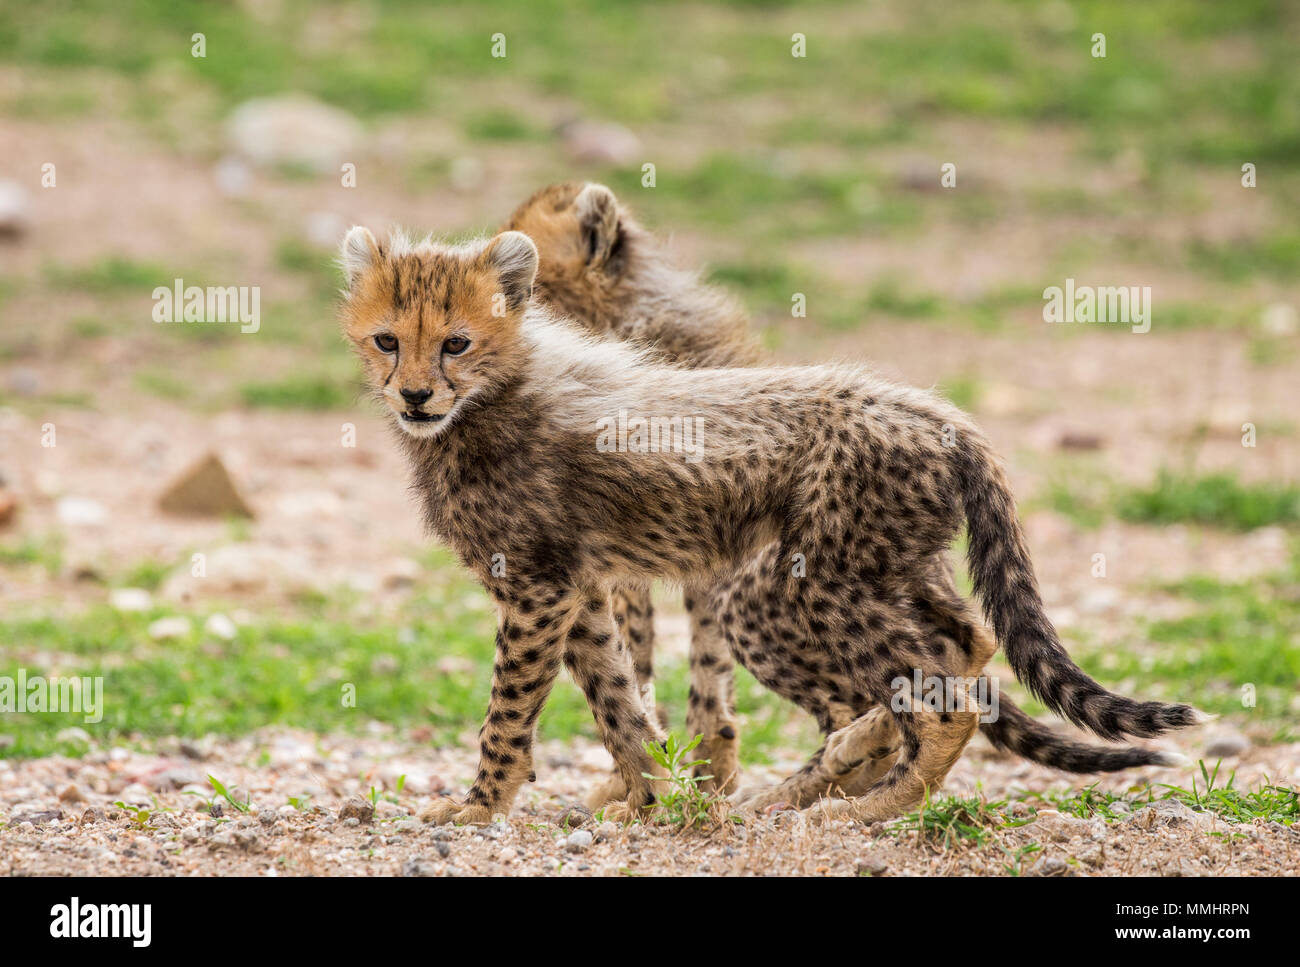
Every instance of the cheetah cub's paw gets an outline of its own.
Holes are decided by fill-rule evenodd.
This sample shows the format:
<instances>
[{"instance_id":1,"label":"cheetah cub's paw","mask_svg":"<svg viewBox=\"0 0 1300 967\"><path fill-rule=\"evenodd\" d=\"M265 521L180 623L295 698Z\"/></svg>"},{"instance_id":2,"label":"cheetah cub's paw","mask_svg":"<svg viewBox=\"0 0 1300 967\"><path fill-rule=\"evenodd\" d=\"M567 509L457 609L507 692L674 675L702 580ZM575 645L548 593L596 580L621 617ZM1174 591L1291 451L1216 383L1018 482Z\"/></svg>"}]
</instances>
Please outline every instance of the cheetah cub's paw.
<instances>
[{"instance_id":1,"label":"cheetah cub's paw","mask_svg":"<svg viewBox=\"0 0 1300 967\"><path fill-rule=\"evenodd\" d=\"M693 753L694 758L709 760L704 764L694 768L695 776L711 776L700 784L705 792L714 792L725 796L734 792L738 788L740 775L739 756L739 740L734 724L724 723L701 741Z\"/></svg>"},{"instance_id":2,"label":"cheetah cub's paw","mask_svg":"<svg viewBox=\"0 0 1300 967\"><path fill-rule=\"evenodd\" d=\"M584 804L593 812L612 803L626 799L628 794L626 785L621 775L616 772L597 784L587 795L584 800Z\"/></svg>"},{"instance_id":3,"label":"cheetah cub's paw","mask_svg":"<svg viewBox=\"0 0 1300 967\"><path fill-rule=\"evenodd\" d=\"M625 800L610 803L603 808L602 817L603 821L613 822L620 825L629 825L639 820L643 821L648 818L653 806L653 802L649 805L635 805L629 800Z\"/></svg>"},{"instance_id":4,"label":"cheetah cub's paw","mask_svg":"<svg viewBox=\"0 0 1300 967\"><path fill-rule=\"evenodd\" d=\"M821 768L826 777L833 779L848 776L869 760L883 759L893 754L898 744L898 736L891 717L887 711L881 708L874 708L828 737L822 760Z\"/></svg>"},{"instance_id":5,"label":"cheetah cub's paw","mask_svg":"<svg viewBox=\"0 0 1300 967\"><path fill-rule=\"evenodd\" d=\"M465 805L452 799L443 797L435 800L421 811L419 817L424 822L439 825L450 824L459 825L482 825L491 823L492 815L488 807L480 805Z\"/></svg>"}]
</instances>

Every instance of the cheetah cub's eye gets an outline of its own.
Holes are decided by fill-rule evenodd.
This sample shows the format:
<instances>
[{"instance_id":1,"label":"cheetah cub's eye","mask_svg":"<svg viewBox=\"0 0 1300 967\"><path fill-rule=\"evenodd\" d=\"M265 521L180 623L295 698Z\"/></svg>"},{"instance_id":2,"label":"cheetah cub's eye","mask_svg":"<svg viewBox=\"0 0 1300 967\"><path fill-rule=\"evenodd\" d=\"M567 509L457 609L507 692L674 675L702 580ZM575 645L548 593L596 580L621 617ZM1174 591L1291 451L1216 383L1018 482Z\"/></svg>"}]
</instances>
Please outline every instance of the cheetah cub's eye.
<instances>
[{"instance_id":1,"label":"cheetah cub's eye","mask_svg":"<svg viewBox=\"0 0 1300 967\"><path fill-rule=\"evenodd\" d=\"M379 350L387 354L395 352L398 347L398 341L396 337L390 333L378 333L374 338L375 344Z\"/></svg>"},{"instance_id":2,"label":"cheetah cub's eye","mask_svg":"<svg viewBox=\"0 0 1300 967\"><path fill-rule=\"evenodd\" d=\"M446 340L443 345L443 350L446 354L454 356L464 353L468 348L470 344L470 340L464 337L455 336Z\"/></svg>"}]
</instances>

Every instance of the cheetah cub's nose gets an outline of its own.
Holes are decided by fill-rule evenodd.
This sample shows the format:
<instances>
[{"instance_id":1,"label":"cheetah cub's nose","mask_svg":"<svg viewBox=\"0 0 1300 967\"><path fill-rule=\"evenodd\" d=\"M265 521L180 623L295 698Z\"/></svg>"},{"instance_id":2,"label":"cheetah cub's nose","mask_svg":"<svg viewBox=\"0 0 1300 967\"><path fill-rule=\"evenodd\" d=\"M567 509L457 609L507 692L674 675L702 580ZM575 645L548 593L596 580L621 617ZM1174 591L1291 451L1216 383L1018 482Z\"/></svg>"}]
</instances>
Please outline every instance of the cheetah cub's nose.
<instances>
[{"instance_id":1,"label":"cheetah cub's nose","mask_svg":"<svg viewBox=\"0 0 1300 967\"><path fill-rule=\"evenodd\" d=\"M430 399L433 394L431 390L426 389L416 390L404 389L399 390L401 395L410 405L418 406Z\"/></svg>"}]
</instances>

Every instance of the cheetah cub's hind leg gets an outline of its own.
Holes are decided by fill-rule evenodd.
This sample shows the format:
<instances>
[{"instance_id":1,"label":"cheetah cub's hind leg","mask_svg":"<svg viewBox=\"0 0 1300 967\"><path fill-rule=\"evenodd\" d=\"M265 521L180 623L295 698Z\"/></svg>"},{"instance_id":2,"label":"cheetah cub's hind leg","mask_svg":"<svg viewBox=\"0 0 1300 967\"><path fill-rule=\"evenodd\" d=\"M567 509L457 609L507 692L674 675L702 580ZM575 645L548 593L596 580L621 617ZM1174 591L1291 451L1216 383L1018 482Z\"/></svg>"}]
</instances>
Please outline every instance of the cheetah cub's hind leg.
<instances>
[{"instance_id":1,"label":"cheetah cub's hind leg","mask_svg":"<svg viewBox=\"0 0 1300 967\"><path fill-rule=\"evenodd\" d=\"M882 707L876 707L832 733L800 771L774 786L756 789L733 800L741 809L759 811L783 803L799 810L815 805L820 799L861 795L875 782L885 775L894 763L899 745L899 735L891 715ZM840 714L835 719L842 721L846 716Z\"/></svg>"},{"instance_id":2,"label":"cheetah cub's hind leg","mask_svg":"<svg viewBox=\"0 0 1300 967\"><path fill-rule=\"evenodd\" d=\"M720 630L715 616L707 605L712 592L688 589L683 598L690 620L690 685L686 723L687 741L699 734L703 738L691 755L694 760L709 760L694 769L695 776L709 776L700 785L705 791L728 795L735 790L739 782L739 738L734 705L734 661Z\"/></svg>"}]
</instances>

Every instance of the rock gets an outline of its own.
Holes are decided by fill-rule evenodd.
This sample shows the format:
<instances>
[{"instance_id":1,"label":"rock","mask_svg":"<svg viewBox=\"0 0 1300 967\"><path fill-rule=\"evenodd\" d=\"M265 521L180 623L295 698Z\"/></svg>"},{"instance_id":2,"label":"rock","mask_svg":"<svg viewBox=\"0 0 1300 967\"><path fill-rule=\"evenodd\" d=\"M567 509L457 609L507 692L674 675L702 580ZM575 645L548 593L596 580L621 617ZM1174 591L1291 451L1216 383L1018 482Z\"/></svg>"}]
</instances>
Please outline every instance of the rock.
<instances>
[{"instance_id":1,"label":"rock","mask_svg":"<svg viewBox=\"0 0 1300 967\"><path fill-rule=\"evenodd\" d=\"M594 837L596 842L612 841L617 835L619 827L614 822L606 821L599 824L595 830Z\"/></svg>"},{"instance_id":2,"label":"rock","mask_svg":"<svg viewBox=\"0 0 1300 967\"><path fill-rule=\"evenodd\" d=\"M592 811L582 804L574 803L565 808L556 821L559 826L563 827L576 828L591 822L593 818Z\"/></svg>"},{"instance_id":3,"label":"rock","mask_svg":"<svg viewBox=\"0 0 1300 967\"><path fill-rule=\"evenodd\" d=\"M265 544L243 543L219 547L208 553L203 577L194 577L188 564L174 572L163 585L162 596L168 600L185 601L200 593L215 597L236 594L258 593L273 589L285 593L313 590L319 588L324 577L318 568L313 568L308 558L291 549ZM233 616L237 626L240 622L237 614Z\"/></svg>"},{"instance_id":4,"label":"rock","mask_svg":"<svg viewBox=\"0 0 1300 967\"><path fill-rule=\"evenodd\" d=\"M1197 825L1206 825L1208 815L1196 812L1178 800L1170 799L1163 799L1154 802L1134 812L1125 822L1141 829L1148 830L1163 827L1176 827L1190 824Z\"/></svg>"},{"instance_id":5,"label":"rock","mask_svg":"<svg viewBox=\"0 0 1300 967\"><path fill-rule=\"evenodd\" d=\"M1098 844L1092 843L1080 850L1076 855L1076 859L1088 866L1095 869L1099 869L1104 865L1105 859L1104 848Z\"/></svg>"},{"instance_id":6,"label":"rock","mask_svg":"<svg viewBox=\"0 0 1300 967\"><path fill-rule=\"evenodd\" d=\"M91 737L87 731L79 727L74 726L63 729L58 732L55 737L57 742L64 743L84 745L90 745L92 741Z\"/></svg>"},{"instance_id":7,"label":"rock","mask_svg":"<svg viewBox=\"0 0 1300 967\"><path fill-rule=\"evenodd\" d=\"M80 818L81 825L91 825L105 821L105 816L102 809L96 806L92 806L84 810Z\"/></svg>"},{"instance_id":8,"label":"rock","mask_svg":"<svg viewBox=\"0 0 1300 967\"><path fill-rule=\"evenodd\" d=\"M562 125L559 132L565 149L571 159L577 163L592 164L625 165L641 159L642 146L638 137L630 129L618 124L578 120Z\"/></svg>"},{"instance_id":9,"label":"rock","mask_svg":"<svg viewBox=\"0 0 1300 967\"><path fill-rule=\"evenodd\" d=\"M264 826L269 828L274 826L279 822L280 816L274 809L268 808L263 808L258 812L257 819Z\"/></svg>"},{"instance_id":10,"label":"rock","mask_svg":"<svg viewBox=\"0 0 1300 967\"><path fill-rule=\"evenodd\" d=\"M1104 438L1098 434L1086 431L1076 430L1065 430L1057 440L1057 445L1060 449L1071 450L1083 450L1088 451L1101 449L1104 444Z\"/></svg>"},{"instance_id":11,"label":"rock","mask_svg":"<svg viewBox=\"0 0 1300 967\"><path fill-rule=\"evenodd\" d=\"M178 515L222 518L232 516L251 518L255 515L238 491L224 465L215 453L208 453L177 476L164 490L158 501L160 509L165 512Z\"/></svg>"},{"instance_id":12,"label":"rock","mask_svg":"<svg viewBox=\"0 0 1300 967\"><path fill-rule=\"evenodd\" d=\"M1239 732L1233 731L1222 731L1210 737L1205 744L1204 753L1207 758L1224 758L1242 755L1250 749L1251 743L1247 737Z\"/></svg>"},{"instance_id":13,"label":"rock","mask_svg":"<svg viewBox=\"0 0 1300 967\"><path fill-rule=\"evenodd\" d=\"M108 519L108 514L103 505L92 499L74 496L66 496L58 500L56 506L56 515L61 524L70 527L87 527L92 528L104 526Z\"/></svg>"},{"instance_id":14,"label":"rock","mask_svg":"<svg viewBox=\"0 0 1300 967\"><path fill-rule=\"evenodd\" d=\"M23 397L32 397L38 395L41 389L41 380L36 371L26 367L16 367L9 370L5 375L4 386L12 394ZM51 485L57 486L57 478L49 474L45 474L38 478L38 492L45 496L51 496Z\"/></svg>"},{"instance_id":15,"label":"rock","mask_svg":"<svg viewBox=\"0 0 1300 967\"><path fill-rule=\"evenodd\" d=\"M590 831L579 829L569 834L566 840L565 849L570 852L580 852L584 851L592 845L594 837Z\"/></svg>"},{"instance_id":16,"label":"rock","mask_svg":"<svg viewBox=\"0 0 1300 967\"><path fill-rule=\"evenodd\" d=\"M146 590L137 588L119 588L110 591L109 598L110 607L121 613L135 613L146 612L152 609L153 605L152 595Z\"/></svg>"},{"instance_id":17,"label":"rock","mask_svg":"<svg viewBox=\"0 0 1300 967\"><path fill-rule=\"evenodd\" d=\"M478 190L483 184L485 177L485 169L481 160L472 156L455 157L451 162L449 172L449 183L452 189L459 193L466 193Z\"/></svg>"},{"instance_id":18,"label":"rock","mask_svg":"<svg viewBox=\"0 0 1300 967\"><path fill-rule=\"evenodd\" d=\"M237 637L238 631L234 622L227 615L220 613L215 613L208 617L204 625L204 631L209 635L223 641L232 641Z\"/></svg>"},{"instance_id":19,"label":"rock","mask_svg":"<svg viewBox=\"0 0 1300 967\"><path fill-rule=\"evenodd\" d=\"M129 805L150 806L153 800L151 789L139 782L132 782L120 791L119 796L120 800Z\"/></svg>"},{"instance_id":20,"label":"rock","mask_svg":"<svg viewBox=\"0 0 1300 967\"><path fill-rule=\"evenodd\" d=\"M393 590L411 587L421 575L421 567L417 562L409 558L396 558L385 565L381 574L381 586L388 590Z\"/></svg>"},{"instance_id":21,"label":"rock","mask_svg":"<svg viewBox=\"0 0 1300 967\"><path fill-rule=\"evenodd\" d=\"M1025 874L1029 876L1062 876L1067 875L1069 868L1067 863L1059 857L1043 856L1031 865Z\"/></svg>"},{"instance_id":22,"label":"rock","mask_svg":"<svg viewBox=\"0 0 1300 967\"><path fill-rule=\"evenodd\" d=\"M6 179L0 181L0 236L15 238L25 233L30 225L29 215L30 205L26 189L18 182Z\"/></svg>"},{"instance_id":23,"label":"rock","mask_svg":"<svg viewBox=\"0 0 1300 967\"><path fill-rule=\"evenodd\" d=\"M251 184L252 172L249 166L238 157L226 156L219 161L214 170L214 176L218 189L224 196L232 198L247 196Z\"/></svg>"},{"instance_id":24,"label":"rock","mask_svg":"<svg viewBox=\"0 0 1300 967\"><path fill-rule=\"evenodd\" d=\"M433 877L438 875L438 870L433 861L423 858L413 858L406 861L402 868L402 877Z\"/></svg>"},{"instance_id":25,"label":"rock","mask_svg":"<svg viewBox=\"0 0 1300 967\"><path fill-rule=\"evenodd\" d=\"M369 800L354 796L345 802L339 811L339 819L345 822L350 819L354 819L361 823L369 824L373 820L375 811L374 806Z\"/></svg>"},{"instance_id":26,"label":"rock","mask_svg":"<svg viewBox=\"0 0 1300 967\"><path fill-rule=\"evenodd\" d=\"M1053 841L1066 841L1076 836L1080 836L1089 831L1088 822L1077 818L1050 811L1040 811L1032 827L1040 839L1045 839Z\"/></svg>"},{"instance_id":27,"label":"rock","mask_svg":"<svg viewBox=\"0 0 1300 967\"><path fill-rule=\"evenodd\" d=\"M309 519L313 521L338 518L344 508L344 503L337 493L327 490L310 490L285 493L276 500L275 509L278 516L288 519Z\"/></svg>"},{"instance_id":28,"label":"rock","mask_svg":"<svg viewBox=\"0 0 1300 967\"><path fill-rule=\"evenodd\" d=\"M857 875L862 876L866 875L877 877L886 875L889 869L888 864L883 858L870 855L858 859L855 865Z\"/></svg>"},{"instance_id":29,"label":"rock","mask_svg":"<svg viewBox=\"0 0 1300 967\"><path fill-rule=\"evenodd\" d=\"M303 232L308 242L319 248L332 251L351 225L347 220L335 212L317 211L309 214L304 223Z\"/></svg>"},{"instance_id":30,"label":"rock","mask_svg":"<svg viewBox=\"0 0 1300 967\"><path fill-rule=\"evenodd\" d=\"M507 846L502 849L498 855L498 861L504 865L510 865L517 857L519 852L513 847Z\"/></svg>"},{"instance_id":31,"label":"rock","mask_svg":"<svg viewBox=\"0 0 1300 967\"><path fill-rule=\"evenodd\" d=\"M188 618L181 616L173 616L157 619L148 626L148 633L151 639L157 641L168 641L188 637L192 630L192 624Z\"/></svg>"},{"instance_id":32,"label":"rock","mask_svg":"<svg viewBox=\"0 0 1300 967\"><path fill-rule=\"evenodd\" d=\"M352 115L300 93L249 100L237 107L227 122L226 132L231 151L256 165L267 166L283 165L302 166L317 172L336 172L362 142L362 128Z\"/></svg>"},{"instance_id":33,"label":"rock","mask_svg":"<svg viewBox=\"0 0 1300 967\"><path fill-rule=\"evenodd\" d=\"M446 840L440 839L433 842L436 850L443 859L449 857L451 850L450 845Z\"/></svg>"},{"instance_id":34,"label":"rock","mask_svg":"<svg viewBox=\"0 0 1300 967\"><path fill-rule=\"evenodd\" d=\"M19 507L17 496L5 489L0 489L0 527L6 527L16 519Z\"/></svg>"},{"instance_id":35,"label":"rock","mask_svg":"<svg viewBox=\"0 0 1300 967\"><path fill-rule=\"evenodd\" d=\"M79 786L75 783L71 783L63 788L58 795L59 801L64 803L83 802L86 800L86 796Z\"/></svg>"},{"instance_id":36,"label":"rock","mask_svg":"<svg viewBox=\"0 0 1300 967\"><path fill-rule=\"evenodd\" d=\"M14 815L10 821L9 826L18 826L24 823L30 823L34 826L46 825L56 822L62 818L62 811L57 809L28 812Z\"/></svg>"},{"instance_id":37,"label":"rock","mask_svg":"<svg viewBox=\"0 0 1300 967\"><path fill-rule=\"evenodd\" d=\"M187 758L192 759L197 761L201 761L207 757L208 751L204 746L198 742L191 740L181 740L178 745L178 751Z\"/></svg>"},{"instance_id":38,"label":"rock","mask_svg":"<svg viewBox=\"0 0 1300 967\"><path fill-rule=\"evenodd\" d=\"M1265 333L1272 336L1283 337L1295 334L1297 330L1297 313L1295 307L1286 303L1273 303L1266 307L1261 315L1260 324Z\"/></svg>"}]
</instances>

